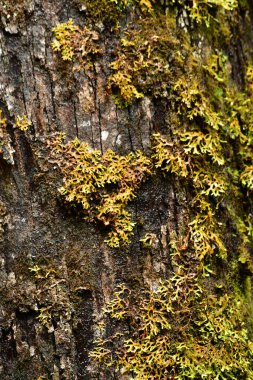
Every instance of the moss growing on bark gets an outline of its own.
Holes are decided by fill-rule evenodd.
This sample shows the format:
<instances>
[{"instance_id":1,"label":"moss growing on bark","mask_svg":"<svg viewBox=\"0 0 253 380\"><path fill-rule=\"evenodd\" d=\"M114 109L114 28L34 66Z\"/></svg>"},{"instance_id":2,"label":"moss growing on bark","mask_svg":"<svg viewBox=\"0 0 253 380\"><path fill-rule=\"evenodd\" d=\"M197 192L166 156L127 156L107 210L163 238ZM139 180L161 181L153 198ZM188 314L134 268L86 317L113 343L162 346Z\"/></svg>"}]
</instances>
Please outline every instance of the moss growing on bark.
<instances>
[{"instance_id":1,"label":"moss growing on bark","mask_svg":"<svg viewBox=\"0 0 253 380\"><path fill-rule=\"evenodd\" d=\"M131 153L125 156L118 155L111 150L107 150L103 156L99 150L91 150L87 144L81 142L77 139L64 145L60 136L51 143L56 160L64 176L64 181L63 185L60 189L61 194L65 197L66 201L74 205L79 205L88 219L102 222L104 226L108 226L111 230L106 241L111 247L117 247L121 244L128 244L135 224L131 219L130 214L126 209L128 203L136 197L136 192L147 176L151 174L151 160L141 152Z\"/></svg>"},{"instance_id":2,"label":"moss growing on bark","mask_svg":"<svg viewBox=\"0 0 253 380\"><path fill-rule=\"evenodd\" d=\"M241 272L252 273L252 216L249 211L250 198L253 187L252 137L253 113L252 90L252 69L250 63L246 71L245 88L240 90L232 79L230 62L224 47L231 32L228 27L225 32L222 23L229 18L237 7L236 1L220 1L186 2L176 1L169 4L173 11L168 10L168 3L161 7L155 3L126 27L116 47L115 56L110 65L111 73L108 77L108 84L119 107L129 107L138 99L147 96L167 102L169 131L167 135L158 133L152 134L151 154L137 153L122 157L108 150L104 155L97 151L90 151L88 146L77 141L66 144L56 143L57 160L61 163L65 180L61 191L68 201L80 204L87 210L90 220L95 219L112 228L112 233L107 240L112 247L129 241L133 225L125 208L147 174L151 178L161 172L172 179L176 177L182 187L192 195L189 205L190 220L187 233L171 240L167 253L171 261L171 268L167 280L162 282L151 291L139 296L122 285L109 305L106 314L108 324L100 337L91 356L108 367L112 367L137 379L245 379L252 379L253 349L245 323L248 311L244 304L249 297L249 284L245 295ZM208 42L211 37L206 35L206 28L216 24L224 37L221 47L213 49ZM116 2L112 8L118 16L138 2ZM196 44L188 38L187 28L197 24L200 35ZM185 14L182 22L176 14L176 8ZM233 226L233 231L226 236L228 222ZM152 232L141 241L152 242ZM108 336L109 324L113 326L113 333ZM101 15L95 14L94 19L102 19ZM91 11L87 9L89 16L93 17ZM219 266L225 269L219 273Z\"/></svg>"},{"instance_id":3,"label":"moss growing on bark","mask_svg":"<svg viewBox=\"0 0 253 380\"><path fill-rule=\"evenodd\" d=\"M66 61L73 61L77 63L80 67L80 69L84 69L86 71L92 68L92 63L98 54L99 55L101 52L99 46L99 36L97 32L91 30L86 27L82 29L73 23L72 18L68 22L56 25L53 29L54 34L55 38L52 44L53 50L60 53L63 60Z\"/></svg>"}]
</instances>

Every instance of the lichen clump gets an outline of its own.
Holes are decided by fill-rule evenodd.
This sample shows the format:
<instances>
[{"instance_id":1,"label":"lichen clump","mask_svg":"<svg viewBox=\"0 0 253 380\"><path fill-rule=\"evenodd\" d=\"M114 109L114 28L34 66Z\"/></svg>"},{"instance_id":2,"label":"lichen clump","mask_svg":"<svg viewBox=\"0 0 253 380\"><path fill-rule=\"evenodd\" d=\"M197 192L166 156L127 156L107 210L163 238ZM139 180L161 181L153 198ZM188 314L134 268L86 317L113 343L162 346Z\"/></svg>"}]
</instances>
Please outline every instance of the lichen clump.
<instances>
[{"instance_id":1,"label":"lichen clump","mask_svg":"<svg viewBox=\"0 0 253 380\"><path fill-rule=\"evenodd\" d=\"M86 27L82 29L73 23L75 22L71 19L64 23L56 25L53 29L55 38L52 45L53 50L60 53L63 60L66 61L77 61L82 69L89 70L92 66L93 59L100 53L99 42L99 36L97 32L91 30Z\"/></svg>"},{"instance_id":2,"label":"lichen clump","mask_svg":"<svg viewBox=\"0 0 253 380\"><path fill-rule=\"evenodd\" d=\"M116 104L122 107L127 106L137 99L142 97L146 94L156 97L168 96L168 87L178 71L182 66L185 53L183 49L179 50L180 40L177 36L175 25L172 19L163 15L156 15L145 19L141 19L133 25L130 25L121 40L117 52L117 59L111 63L112 73L108 79L109 85L113 92Z\"/></svg>"},{"instance_id":3,"label":"lichen clump","mask_svg":"<svg viewBox=\"0 0 253 380\"><path fill-rule=\"evenodd\" d=\"M31 123L29 119L28 119L26 115L22 116L20 116L18 115L15 120L15 124L14 126L22 131L27 131L31 125Z\"/></svg>"},{"instance_id":4,"label":"lichen clump","mask_svg":"<svg viewBox=\"0 0 253 380\"><path fill-rule=\"evenodd\" d=\"M102 155L100 151L95 149L93 150L85 143L81 142L77 139L66 144L62 143L62 135L59 138L53 141L53 151L55 155L59 166L64 176L64 181L63 185L60 189L61 194L65 197L66 201L80 206L88 219L101 222L110 228L106 241L110 246L115 247L129 243L129 239L133 232L134 224L131 219L130 214L126 209L128 203L136 197L136 192L144 180L151 172L151 160L141 152L131 153L125 156L121 156L109 149Z\"/></svg>"},{"instance_id":5,"label":"lichen clump","mask_svg":"<svg viewBox=\"0 0 253 380\"><path fill-rule=\"evenodd\" d=\"M253 375L252 367L253 359L253 344L249 341L244 322L245 315L243 303L243 295L238 293L231 296L225 293L219 295L218 286L215 293L205 290L202 284L208 273L204 274L201 268L201 261L197 260L193 252L189 253L183 258L181 253L175 245L171 250L177 271L169 280L161 283L157 290L151 292L147 295L136 295L139 304L128 302L131 298L129 289L123 286L116 292L115 299L109 303L105 312L114 327L111 336L96 340L96 349L91 353L92 357L107 366L120 369L122 373L132 374L138 380L168 379L172 378L180 380L195 379L234 379L251 379ZM127 322L131 327L123 343L119 330ZM112 351L113 345L117 350Z\"/></svg>"}]
</instances>

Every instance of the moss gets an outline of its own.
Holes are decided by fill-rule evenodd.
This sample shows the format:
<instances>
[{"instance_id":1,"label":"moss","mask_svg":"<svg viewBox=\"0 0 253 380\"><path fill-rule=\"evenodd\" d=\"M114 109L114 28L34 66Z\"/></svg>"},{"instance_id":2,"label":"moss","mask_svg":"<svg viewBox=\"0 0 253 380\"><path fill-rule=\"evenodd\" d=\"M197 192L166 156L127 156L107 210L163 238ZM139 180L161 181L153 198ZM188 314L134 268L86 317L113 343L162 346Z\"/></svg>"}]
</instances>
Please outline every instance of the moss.
<instances>
[{"instance_id":1,"label":"moss","mask_svg":"<svg viewBox=\"0 0 253 380\"><path fill-rule=\"evenodd\" d=\"M85 10L89 19L94 23L101 22L101 21L106 25L111 27L115 27L118 23L123 12L124 7L121 3L119 4L110 0L79 0L80 4L85 6Z\"/></svg>"},{"instance_id":2,"label":"moss","mask_svg":"<svg viewBox=\"0 0 253 380\"><path fill-rule=\"evenodd\" d=\"M122 17L124 15L128 8L132 8L137 6L144 14L148 12L152 12L153 8L153 1L147 0L79 0L80 4L84 4L87 16L93 23L102 22L107 26L111 28L119 28L119 24Z\"/></svg>"},{"instance_id":3,"label":"moss","mask_svg":"<svg viewBox=\"0 0 253 380\"><path fill-rule=\"evenodd\" d=\"M92 63L97 55L101 53L99 46L99 36L97 32L91 30L86 27L82 29L74 24L71 18L68 22L56 25L53 29L54 34L55 38L52 44L53 51L60 52L61 56L64 61L73 61L77 62L80 66L80 68L86 71L92 68Z\"/></svg>"},{"instance_id":4,"label":"moss","mask_svg":"<svg viewBox=\"0 0 253 380\"><path fill-rule=\"evenodd\" d=\"M135 295L130 297L131 292L125 286L121 286L117 292L114 300L110 302L106 310L110 322L114 324L114 333L107 339L98 340L96 350L91 353L92 357L110 367L118 368L124 373L131 374L137 379L161 379L173 377L180 380L205 378L210 379L248 379L252 378L253 348L252 343L248 341L247 331L244 324L245 317L244 296L234 288L232 296L226 293L226 285L219 285L219 294L210 291L205 289L205 278L210 276L211 270L203 271L202 260L194 251L193 247L194 237L189 240L188 254L183 254L176 242L172 244L170 253L173 257L174 266L177 270L169 280L161 283L157 290L141 296ZM118 331L125 320L133 327L123 341ZM130 302L135 297L136 303Z\"/></svg>"},{"instance_id":5,"label":"moss","mask_svg":"<svg viewBox=\"0 0 253 380\"><path fill-rule=\"evenodd\" d=\"M15 120L15 124L14 126L22 131L27 131L30 126L31 126L31 122L28 119L26 115L22 116L20 116L18 115Z\"/></svg>"},{"instance_id":6,"label":"moss","mask_svg":"<svg viewBox=\"0 0 253 380\"><path fill-rule=\"evenodd\" d=\"M180 34L176 29L174 19L169 15L158 14L140 20L133 25L128 26L127 30L121 40L117 53L117 58L111 63L112 75L108 78L109 85L113 92L116 104L123 107L131 104L134 100L143 97L145 93L155 97L168 97L168 87L173 80L176 73L178 74L184 60L185 53L183 48L179 51L180 44L186 42L181 34L181 42L177 35Z\"/></svg>"},{"instance_id":7,"label":"moss","mask_svg":"<svg viewBox=\"0 0 253 380\"><path fill-rule=\"evenodd\" d=\"M109 150L104 154L77 140L65 144L59 139L51 143L52 152L65 177L61 191L67 202L81 207L82 212L92 221L99 221L110 228L107 241L113 248L129 242L133 230L133 223L126 208L147 176L151 179L162 171L166 177L177 178L181 186L192 196L188 208L190 219L187 234L178 237L175 231L170 231L170 236L177 236L170 244L168 254L171 261L171 269L167 279L152 291L140 295L122 285L109 304L105 313L107 324L102 331L91 356L109 368L117 369L137 379L246 379L252 379L253 349L245 323L249 319L244 304L249 297L249 283L243 284L240 275L241 267L251 278L252 268L252 215L248 212L253 188L252 136L253 114L252 83L252 68L249 63L246 72L244 89L239 89L232 79L232 68L224 47L229 38L228 20L237 8L236 0L193 2L174 1L164 10L156 4L151 7L144 5L147 9L126 27L116 48L114 60L110 64L111 73L108 77L108 83L117 105L124 108L146 95L166 102L171 133L167 135L156 133L152 135L151 156L138 152L123 157ZM102 16L99 12L104 12L104 6L112 5L107 17L116 18L126 14L134 4L137 9L141 2L104 2L101 9L92 11L87 2L87 14L95 19L106 20L107 15ZM190 26L200 25L196 29L203 38L200 45L190 41L186 30L178 27L175 9L184 9L191 21ZM58 38L58 50L71 60L79 54L68 41L73 37ZM206 27L212 34L215 24L223 37L218 50L216 36L206 36ZM155 248L155 236L151 232L142 239L143 244ZM76 33L76 27L70 22L69 27ZM213 45L206 47L210 39L214 38ZM108 325L112 326L112 335L108 334ZM233 229L226 226L230 223Z\"/></svg>"},{"instance_id":8,"label":"moss","mask_svg":"<svg viewBox=\"0 0 253 380\"><path fill-rule=\"evenodd\" d=\"M250 270L251 220L250 215L243 215L242 210L234 209L233 220L237 220L240 214L242 218L238 225L237 234L241 240L235 253L237 262L232 259L235 254L228 251L223 236L226 226L217 218L221 200L226 201L228 195L236 198L241 193L241 184L251 189L252 173L251 156L251 122L252 104L246 92L241 93L230 82L230 69L225 55L219 52L217 54L207 55L205 63L189 66L187 73L180 78L175 78L170 96L173 100L177 114L174 119L177 123L172 128L172 137L155 134L153 138L153 159L155 167L178 176L185 187L192 189L192 219L189 225L189 233L185 238L184 248L175 241L170 251L173 261L173 274L154 291L139 300L139 306L131 302L125 291L120 290L108 309L109 321L128 321L133 328L129 335L118 337L117 332L97 342L97 349L90 355L107 366L117 367L124 373L131 374L137 379L160 379L173 377L177 379L200 378L215 379L248 379L252 378L253 347L244 324L247 319L244 303L244 296L238 289L235 277L229 289L224 280L216 289L211 289L206 277L213 276L217 273L217 259L224 263L233 275L239 272L239 262L245 264ZM234 152L228 148L232 141L236 141L236 149L241 158L240 163L236 163L238 172L234 177L233 192L229 192L231 169L235 160ZM196 65L199 70L196 76Z\"/></svg>"},{"instance_id":9,"label":"moss","mask_svg":"<svg viewBox=\"0 0 253 380\"><path fill-rule=\"evenodd\" d=\"M136 197L136 191L144 180L151 172L151 163L150 159L140 152L132 153L125 156L119 156L111 150L107 150L103 156L99 150L91 150L87 144L81 142L77 139L66 144L62 144L62 136L51 142L55 156L58 164L64 176L64 183L60 190L61 194L65 197L66 201L72 204L80 205L84 213L89 220L96 220L101 222L106 226L110 227L111 230L106 241L111 247L118 247L120 243L125 244L129 243L129 238L133 232L134 224L131 220L130 214L126 209L127 204Z\"/></svg>"}]
</instances>

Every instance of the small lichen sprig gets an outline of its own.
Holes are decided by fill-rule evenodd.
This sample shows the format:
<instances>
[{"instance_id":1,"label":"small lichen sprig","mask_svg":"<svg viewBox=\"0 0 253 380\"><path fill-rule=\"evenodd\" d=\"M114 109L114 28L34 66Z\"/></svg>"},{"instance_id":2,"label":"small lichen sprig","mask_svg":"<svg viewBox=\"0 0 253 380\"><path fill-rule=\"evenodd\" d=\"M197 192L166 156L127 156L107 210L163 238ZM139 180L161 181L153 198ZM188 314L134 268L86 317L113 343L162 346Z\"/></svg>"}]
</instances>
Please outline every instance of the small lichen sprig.
<instances>
[{"instance_id":1,"label":"small lichen sprig","mask_svg":"<svg viewBox=\"0 0 253 380\"><path fill-rule=\"evenodd\" d=\"M2 128L6 128L7 126L7 119L3 116L3 112L0 108L0 127Z\"/></svg>"},{"instance_id":2,"label":"small lichen sprig","mask_svg":"<svg viewBox=\"0 0 253 380\"><path fill-rule=\"evenodd\" d=\"M14 127L17 128L22 131L27 131L28 129L31 125L31 121L28 119L26 115L22 116L19 116L19 115L15 118L15 122Z\"/></svg>"},{"instance_id":3,"label":"small lichen sprig","mask_svg":"<svg viewBox=\"0 0 253 380\"><path fill-rule=\"evenodd\" d=\"M99 46L99 36L97 32L91 30L86 27L85 26L82 30L79 26L75 25L72 19L69 19L66 23L57 24L53 29L55 38L52 44L52 49L55 51L60 53L63 60L66 61L75 61L79 63L81 68L85 70L89 70L92 66L92 63L95 59L97 55L101 53Z\"/></svg>"},{"instance_id":4,"label":"small lichen sprig","mask_svg":"<svg viewBox=\"0 0 253 380\"><path fill-rule=\"evenodd\" d=\"M237 153L240 158L240 164L238 168L239 174L238 180L242 185L250 190L253 190L253 137L253 99L245 92L234 91L233 89L227 89L226 106L230 111L230 119L225 131L231 140L236 140L237 144Z\"/></svg>"},{"instance_id":5,"label":"small lichen sprig","mask_svg":"<svg viewBox=\"0 0 253 380\"><path fill-rule=\"evenodd\" d=\"M84 213L91 221L95 220L103 223L103 225L110 228L106 242L113 247L117 247L121 244L128 244L135 224L131 219L131 215L126 209L127 205L136 197L136 192L144 180L151 174L152 168L151 160L139 151L123 156L118 155L109 149L102 155L100 151L95 149L93 151L87 144L76 139L65 144L61 141L63 136L60 136L51 143L56 160L64 176L64 182L59 191L69 203L81 206Z\"/></svg>"},{"instance_id":6,"label":"small lichen sprig","mask_svg":"<svg viewBox=\"0 0 253 380\"><path fill-rule=\"evenodd\" d=\"M246 83L247 87L249 92L252 97L253 93L253 65L248 65L247 69L246 70L246 77L245 75Z\"/></svg>"},{"instance_id":7,"label":"small lichen sprig","mask_svg":"<svg viewBox=\"0 0 253 380\"><path fill-rule=\"evenodd\" d=\"M0 108L0 153L3 154L3 147L5 139L6 134L7 120L3 115L3 112Z\"/></svg>"},{"instance_id":8,"label":"small lichen sprig","mask_svg":"<svg viewBox=\"0 0 253 380\"><path fill-rule=\"evenodd\" d=\"M154 0L110 0L108 1L112 4L115 4L122 9L123 9L126 7L133 5L138 5L144 13L145 12L150 12L153 10L153 6Z\"/></svg>"}]
</instances>

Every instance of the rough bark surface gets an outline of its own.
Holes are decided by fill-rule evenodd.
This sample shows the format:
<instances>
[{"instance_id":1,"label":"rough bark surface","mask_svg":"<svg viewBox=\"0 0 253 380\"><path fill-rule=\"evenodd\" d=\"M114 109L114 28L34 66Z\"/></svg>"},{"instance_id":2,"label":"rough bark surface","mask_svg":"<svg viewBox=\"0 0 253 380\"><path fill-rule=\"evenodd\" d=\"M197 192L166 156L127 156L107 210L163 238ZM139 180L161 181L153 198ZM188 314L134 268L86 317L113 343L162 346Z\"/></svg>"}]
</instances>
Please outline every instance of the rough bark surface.
<instances>
[{"instance_id":1,"label":"rough bark surface","mask_svg":"<svg viewBox=\"0 0 253 380\"><path fill-rule=\"evenodd\" d=\"M162 177L146 182L139 191L138 198L130 206L137 224L130 248L112 251L104 242L105 233L100 227L81 220L79 216L66 210L57 191L60 181L56 171L48 170L47 157L42 158L40 149L48 136L56 131L64 131L69 139L78 138L103 151L110 148L123 153L147 148L150 143L150 131L166 129L166 105L153 103L146 97L137 105L124 110L117 109L111 96L106 93L105 64L94 64L96 75L90 76L72 72L52 51L52 27L72 17L78 25L83 25L84 13L74 1L50 0L24 0L14 13L4 12L6 1L2 1L0 40L0 105L8 122L8 131L15 154L7 151L8 161L0 160L0 179L1 223L3 227L0 246L0 376L2 380L73 379L109 379L100 369L91 366L88 355L91 349L95 326L101 315L102 308L110 298L117 284L124 282L134 287L154 286L157 278L162 278L170 268L166 251L170 230L182 231L187 224L187 195L183 193L178 184ZM141 251L139 239L142 234L150 231L158 237L161 248L155 257ZM27 115L33 124L28 139L22 131L10 128L15 115ZM239 36L232 47L235 75L240 81L239 73L243 60ZM52 312L54 316L41 325L41 309L45 315ZM104 63L110 53L109 39L104 49ZM41 269L40 276L35 276L32 270L37 264ZM124 377L115 373L115 380ZM53 310L46 309L49 304L53 305Z\"/></svg>"},{"instance_id":2,"label":"rough bark surface","mask_svg":"<svg viewBox=\"0 0 253 380\"><path fill-rule=\"evenodd\" d=\"M94 323L105 301L109 299L116 284L123 281L135 283L139 286L144 282L151 283L156 274L166 271L166 257L144 258L139 252L138 234L126 255L119 251L110 252L99 229L64 211L58 196L54 173L43 171L34 150L22 132L9 128L14 151L14 165L1 160L1 202L5 205L2 214L4 229L1 245L1 293L0 322L1 326L0 371L2 379L36 379L40 377L50 379L78 379L103 378L103 374L94 373L89 366L88 352L91 347ZM146 98L140 107L127 111L118 111L111 97L105 94L105 80L102 67L96 66L97 77L91 78L69 72L67 64L63 64L53 53L51 47L53 26L72 17L82 25L83 13L70 1L39 1L25 1L16 20L12 14L2 15L0 76L1 104L10 123L15 115L27 114L32 123L31 140L39 146L52 131L64 131L68 138L80 137L92 146L104 150L108 147L125 152L145 147L149 144L149 132L154 122L154 114L159 113ZM141 218L145 229L159 233L161 223L165 235L168 213L171 209L172 223L178 223L177 214L178 203L174 184L158 180L154 183L145 185L138 200L131 206L136 218ZM49 298L54 304L56 309L53 325L48 329L41 325L38 319L39 309L44 307ZM29 268L38 263L57 272L49 281L33 280ZM156 120L164 118L162 110L160 115L156 115Z\"/></svg>"}]
</instances>

